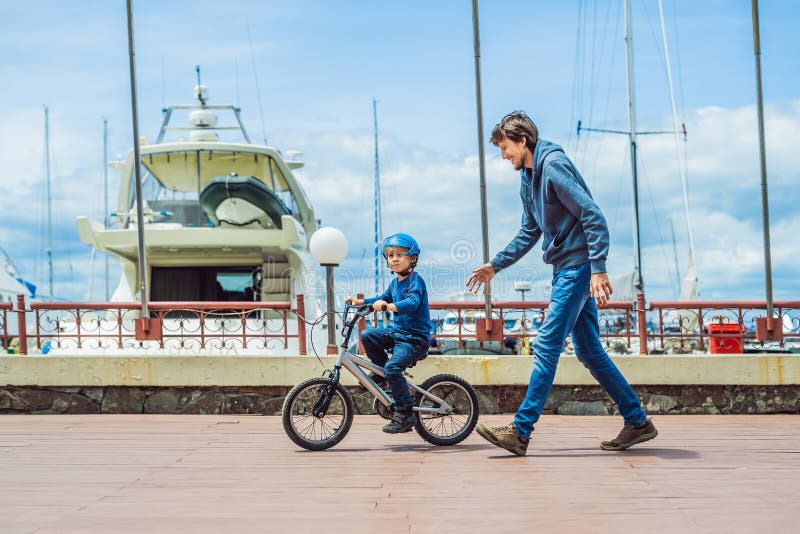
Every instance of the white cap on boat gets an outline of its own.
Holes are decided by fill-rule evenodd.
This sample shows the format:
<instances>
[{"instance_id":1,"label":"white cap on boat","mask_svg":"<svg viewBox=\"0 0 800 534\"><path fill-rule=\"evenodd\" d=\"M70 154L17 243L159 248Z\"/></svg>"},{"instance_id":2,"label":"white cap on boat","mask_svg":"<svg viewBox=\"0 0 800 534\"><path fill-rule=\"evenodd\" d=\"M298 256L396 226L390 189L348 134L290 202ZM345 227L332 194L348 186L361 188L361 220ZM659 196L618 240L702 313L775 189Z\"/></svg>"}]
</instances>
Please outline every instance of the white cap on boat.
<instances>
[{"instance_id":1,"label":"white cap on boat","mask_svg":"<svg viewBox=\"0 0 800 534\"><path fill-rule=\"evenodd\" d=\"M216 131L204 130L191 130L189 133L189 140L195 142L215 142L219 140L219 136Z\"/></svg>"},{"instance_id":2,"label":"white cap on boat","mask_svg":"<svg viewBox=\"0 0 800 534\"><path fill-rule=\"evenodd\" d=\"M202 128L211 128L216 126L218 119L216 114L208 110L194 110L188 113L189 122L194 126Z\"/></svg>"},{"instance_id":3,"label":"white cap on boat","mask_svg":"<svg viewBox=\"0 0 800 534\"><path fill-rule=\"evenodd\" d=\"M194 90L194 98L203 102L208 101L208 89L206 85L195 85Z\"/></svg>"}]
</instances>

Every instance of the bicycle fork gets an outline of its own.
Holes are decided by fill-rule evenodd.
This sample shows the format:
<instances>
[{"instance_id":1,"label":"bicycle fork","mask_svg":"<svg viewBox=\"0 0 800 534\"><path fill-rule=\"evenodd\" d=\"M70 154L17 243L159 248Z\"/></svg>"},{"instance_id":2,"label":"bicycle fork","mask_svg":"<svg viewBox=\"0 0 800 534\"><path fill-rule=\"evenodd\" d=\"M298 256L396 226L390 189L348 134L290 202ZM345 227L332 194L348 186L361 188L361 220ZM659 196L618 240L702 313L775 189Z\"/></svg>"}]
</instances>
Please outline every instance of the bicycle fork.
<instances>
[{"instance_id":1,"label":"bicycle fork","mask_svg":"<svg viewBox=\"0 0 800 534\"><path fill-rule=\"evenodd\" d=\"M339 382L340 373L338 367L334 367L331 372L328 381L321 389L320 395L312 410L312 414L314 417L321 418L325 416L328 410L331 401L336 390L336 386Z\"/></svg>"}]
</instances>

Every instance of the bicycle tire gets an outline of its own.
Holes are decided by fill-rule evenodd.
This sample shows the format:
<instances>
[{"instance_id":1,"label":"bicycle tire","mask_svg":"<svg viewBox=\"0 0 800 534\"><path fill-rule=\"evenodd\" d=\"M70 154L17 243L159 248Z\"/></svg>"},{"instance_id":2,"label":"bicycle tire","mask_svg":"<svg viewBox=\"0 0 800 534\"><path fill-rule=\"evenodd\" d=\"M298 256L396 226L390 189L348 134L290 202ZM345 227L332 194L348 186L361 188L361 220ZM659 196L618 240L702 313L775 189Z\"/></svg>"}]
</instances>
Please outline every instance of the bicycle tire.
<instances>
[{"instance_id":1,"label":"bicycle tire","mask_svg":"<svg viewBox=\"0 0 800 534\"><path fill-rule=\"evenodd\" d=\"M438 446L450 446L461 442L471 434L478 420L479 414L479 405L476 391L468 382L460 377L449 374L440 374L427 379L420 387L447 402L454 408L454 413L447 415L434 414L427 412L417 411L416 431L425 441ZM416 404L420 407L428 407L432 406L432 401L419 393Z\"/></svg>"},{"instance_id":2,"label":"bicycle tire","mask_svg":"<svg viewBox=\"0 0 800 534\"><path fill-rule=\"evenodd\" d=\"M299 446L312 451L320 451L332 447L341 441L347 434L352 424L354 415L354 404L351 394L342 385L337 383L326 415L320 418L311 414L311 410L323 391L321 388L333 386L328 378L316 377L305 381L295 386L287 395L283 404L282 415L283 428L290 439ZM329 421L324 420L330 417Z\"/></svg>"}]
</instances>

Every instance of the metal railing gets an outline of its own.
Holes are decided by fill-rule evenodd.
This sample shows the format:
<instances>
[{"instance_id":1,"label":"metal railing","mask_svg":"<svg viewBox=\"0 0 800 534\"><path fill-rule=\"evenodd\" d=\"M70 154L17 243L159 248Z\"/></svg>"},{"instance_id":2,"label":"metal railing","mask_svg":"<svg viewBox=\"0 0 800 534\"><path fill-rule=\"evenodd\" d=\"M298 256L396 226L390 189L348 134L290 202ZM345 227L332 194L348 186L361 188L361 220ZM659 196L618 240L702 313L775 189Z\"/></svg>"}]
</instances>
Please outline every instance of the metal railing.
<instances>
[{"instance_id":1,"label":"metal railing","mask_svg":"<svg viewBox=\"0 0 800 534\"><path fill-rule=\"evenodd\" d=\"M756 338L755 318L766 316L766 303L759 301L697 301L693 302L677 301L652 301L648 308L648 338L651 343L652 350L676 352L701 352L708 348L722 352L741 352L747 350L757 351L762 349L791 351L800 349L800 301L774 301L773 306L783 333L783 340L761 342Z\"/></svg>"},{"instance_id":2,"label":"metal railing","mask_svg":"<svg viewBox=\"0 0 800 534\"><path fill-rule=\"evenodd\" d=\"M159 330L158 339L145 341L137 338L135 324L141 313L140 303L34 302L26 309L24 299L20 296L17 306L19 321L19 353L26 354L29 343L42 353L57 349L68 351L90 350L109 351L155 349L219 351L288 349L290 341L296 340L298 354L306 355L306 333L304 296L297 295L297 305L293 309L290 302L153 302L149 307L150 315ZM26 328L25 319L26 312L34 315L31 331Z\"/></svg>"},{"instance_id":3,"label":"metal railing","mask_svg":"<svg viewBox=\"0 0 800 534\"><path fill-rule=\"evenodd\" d=\"M4 350L9 348L12 337L9 333L8 326L8 312L13 310L13 303L4 303L0 302L0 332L2 347Z\"/></svg>"},{"instance_id":4,"label":"metal railing","mask_svg":"<svg viewBox=\"0 0 800 534\"><path fill-rule=\"evenodd\" d=\"M294 349L295 343L299 354L306 355L307 327L303 295L298 295L295 308L288 302L153 302L150 308L151 318L158 320L159 337L154 341L138 340L135 333L135 321L140 315L140 303L31 303L29 308L21 294L15 305L0 302L0 334L6 348L13 337L18 337L18 353L27 354L29 345L37 351L66 350L135 351L145 349L163 349L235 352L239 350L262 351ZM755 319L766 315L766 303L759 301L656 301L646 304L643 297L636 302L611 302L600 308L600 336L608 352L638 354L657 353L791 351L800 353L800 301L775 301L774 306L784 336L781 341L761 342L756 338ZM441 349L449 344L450 352L509 352L502 342L479 341L478 322L485 319L483 302L431 302L432 331ZM523 344L530 346L547 314L549 303L544 301L505 301L493 303L492 318L500 320L503 326L502 339L516 339L518 348ZM367 326L363 320L359 325L359 333ZM372 324L378 325L377 313ZM569 339L565 348L572 349Z\"/></svg>"}]
</instances>

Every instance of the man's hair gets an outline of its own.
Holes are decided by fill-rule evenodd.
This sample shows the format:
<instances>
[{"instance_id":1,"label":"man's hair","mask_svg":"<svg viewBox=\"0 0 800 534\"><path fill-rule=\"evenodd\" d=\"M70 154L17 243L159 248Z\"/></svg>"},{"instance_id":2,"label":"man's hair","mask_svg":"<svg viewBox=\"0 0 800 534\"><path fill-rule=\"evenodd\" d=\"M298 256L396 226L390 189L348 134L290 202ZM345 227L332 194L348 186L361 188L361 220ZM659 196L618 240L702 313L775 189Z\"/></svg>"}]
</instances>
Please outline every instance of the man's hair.
<instances>
[{"instance_id":1,"label":"man's hair","mask_svg":"<svg viewBox=\"0 0 800 534\"><path fill-rule=\"evenodd\" d=\"M529 150L533 151L538 140L538 128L524 111L518 110L507 114L493 129L490 140L493 145L498 146L504 137L509 139L514 142L519 142L524 139Z\"/></svg>"}]
</instances>

